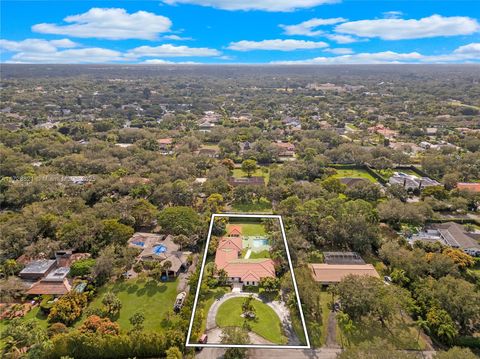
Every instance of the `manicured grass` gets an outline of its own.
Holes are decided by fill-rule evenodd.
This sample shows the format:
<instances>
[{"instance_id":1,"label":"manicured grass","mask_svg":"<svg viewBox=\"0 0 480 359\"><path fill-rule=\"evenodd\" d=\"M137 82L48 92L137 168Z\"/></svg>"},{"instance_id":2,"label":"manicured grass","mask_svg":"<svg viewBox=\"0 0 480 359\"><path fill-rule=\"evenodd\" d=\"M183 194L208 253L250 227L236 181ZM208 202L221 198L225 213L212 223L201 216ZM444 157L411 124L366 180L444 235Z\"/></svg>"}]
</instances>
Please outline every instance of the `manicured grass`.
<instances>
[{"instance_id":1,"label":"manicured grass","mask_svg":"<svg viewBox=\"0 0 480 359\"><path fill-rule=\"evenodd\" d=\"M270 202L266 199L265 198L261 198L259 202L251 203L252 204L233 203L232 205L232 209L236 212L254 212L261 213L265 212L270 213L272 212L272 206Z\"/></svg>"},{"instance_id":2,"label":"manicured grass","mask_svg":"<svg viewBox=\"0 0 480 359\"><path fill-rule=\"evenodd\" d=\"M252 251L250 255L249 259L268 258L270 258L270 252L268 250L264 250L259 252L254 252Z\"/></svg>"},{"instance_id":3,"label":"manicured grass","mask_svg":"<svg viewBox=\"0 0 480 359\"><path fill-rule=\"evenodd\" d=\"M128 280L111 284L107 284L100 289L95 298L89 305L90 308L100 308L104 305L101 303L104 296L108 291L112 291L120 299L122 306L119 316L117 320L122 330L126 331L130 329L131 325L129 319L134 313L138 311L143 313L145 317L144 328L147 330L158 331L165 327L164 321L169 312L173 317L173 307L177 294L177 281L165 282L161 282L151 279L139 279L135 280Z\"/></svg>"},{"instance_id":4,"label":"manicured grass","mask_svg":"<svg viewBox=\"0 0 480 359\"><path fill-rule=\"evenodd\" d=\"M258 167L256 171L250 175L253 176L262 176L265 178L265 182L268 183L269 179L269 172L268 167ZM243 170L239 168L235 168L233 171L233 177L238 178L242 178L247 177L247 173L243 171Z\"/></svg>"},{"instance_id":5,"label":"manicured grass","mask_svg":"<svg viewBox=\"0 0 480 359\"><path fill-rule=\"evenodd\" d=\"M256 311L256 317L255 321L249 321L253 332L274 343L279 344L287 344L287 338L282 333L282 329L280 319L272 308L258 300L253 300L252 303ZM218 327L242 327L244 319L241 315L242 313L242 304L245 298L232 298L223 303L218 310L216 320Z\"/></svg>"},{"instance_id":6,"label":"manicured grass","mask_svg":"<svg viewBox=\"0 0 480 359\"><path fill-rule=\"evenodd\" d=\"M365 178L369 180L374 183L377 182L375 178L368 173L367 171L360 169L341 169L335 168L335 169L337 173L332 177L337 178L353 177L358 178Z\"/></svg>"},{"instance_id":7,"label":"manicured grass","mask_svg":"<svg viewBox=\"0 0 480 359\"><path fill-rule=\"evenodd\" d=\"M262 236L266 235L266 231L264 225L261 223L250 223L234 222L233 225L240 225L242 228L242 235L245 236ZM228 224L227 227L227 233L229 228L230 224Z\"/></svg>"}]
</instances>

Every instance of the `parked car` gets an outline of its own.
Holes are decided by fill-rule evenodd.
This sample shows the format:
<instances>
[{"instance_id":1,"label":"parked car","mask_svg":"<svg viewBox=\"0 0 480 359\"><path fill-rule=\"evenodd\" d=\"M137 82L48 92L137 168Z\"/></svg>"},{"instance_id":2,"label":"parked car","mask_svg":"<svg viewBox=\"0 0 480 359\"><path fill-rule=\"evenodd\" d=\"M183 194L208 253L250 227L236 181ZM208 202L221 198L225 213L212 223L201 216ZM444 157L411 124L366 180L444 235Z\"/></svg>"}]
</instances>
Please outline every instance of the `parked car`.
<instances>
[{"instance_id":1,"label":"parked car","mask_svg":"<svg viewBox=\"0 0 480 359\"><path fill-rule=\"evenodd\" d=\"M174 310L177 314L183 306L186 295L186 292L181 292L177 295L176 300L174 306Z\"/></svg>"}]
</instances>

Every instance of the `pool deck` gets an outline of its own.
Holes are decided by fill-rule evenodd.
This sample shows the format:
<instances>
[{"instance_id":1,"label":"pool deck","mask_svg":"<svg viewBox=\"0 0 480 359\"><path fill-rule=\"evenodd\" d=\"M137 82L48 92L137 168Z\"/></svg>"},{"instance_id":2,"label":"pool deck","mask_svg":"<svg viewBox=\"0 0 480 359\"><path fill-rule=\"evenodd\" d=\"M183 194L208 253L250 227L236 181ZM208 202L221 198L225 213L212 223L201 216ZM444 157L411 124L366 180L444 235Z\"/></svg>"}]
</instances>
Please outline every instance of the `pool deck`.
<instances>
[{"instance_id":1,"label":"pool deck","mask_svg":"<svg viewBox=\"0 0 480 359\"><path fill-rule=\"evenodd\" d=\"M260 252L266 250L270 250L271 246L269 244L263 245L254 245L254 240L268 240L268 238L264 236L248 236L244 237L243 238L242 242L243 248L249 249L247 250L255 252Z\"/></svg>"}]
</instances>

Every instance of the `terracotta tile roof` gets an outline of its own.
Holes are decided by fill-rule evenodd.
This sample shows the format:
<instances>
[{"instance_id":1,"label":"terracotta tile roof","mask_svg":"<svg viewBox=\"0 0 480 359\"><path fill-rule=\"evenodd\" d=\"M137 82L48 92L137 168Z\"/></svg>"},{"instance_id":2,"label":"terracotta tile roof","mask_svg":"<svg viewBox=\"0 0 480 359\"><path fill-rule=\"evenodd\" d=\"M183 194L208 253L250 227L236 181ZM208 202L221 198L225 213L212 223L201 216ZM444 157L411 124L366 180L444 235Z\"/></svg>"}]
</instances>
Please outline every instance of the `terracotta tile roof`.
<instances>
[{"instance_id":1,"label":"terracotta tile roof","mask_svg":"<svg viewBox=\"0 0 480 359\"><path fill-rule=\"evenodd\" d=\"M323 283L337 283L341 281L344 277L351 274L356 275L365 275L374 277L379 278L379 276L373 265L369 264L352 264L346 265L340 264L336 264L314 263L315 264L308 264L312 271L312 275L315 281Z\"/></svg>"},{"instance_id":2,"label":"terracotta tile roof","mask_svg":"<svg viewBox=\"0 0 480 359\"><path fill-rule=\"evenodd\" d=\"M464 190L474 192L480 192L480 183L457 183L457 188L460 190Z\"/></svg>"},{"instance_id":3,"label":"terracotta tile roof","mask_svg":"<svg viewBox=\"0 0 480 359\"><path fill-rule=\"evenodd\" d=\"M159 139L158 138L157 143L164 145L169 145L173 143L173 138L161 138L163 139Z\"/></svg>"},{"instance_id":4,"label":"terracotta tile roof","mask_svg":"<svg viewBox=\"0 0 480 359\"><path fill-rule=\"evenodd\" d=\"M238 225L231 225L228 227L227 234L230 236L235 234L236 235L242 235L242 226Z\"/></svg>"},{"instance_id":5,"label":"terracotta tile roof","mask_svg":"<svg viewBox=\"0 0 480 359\"><path fill-rule=\"evenodd\" d=\"M229 277L236 277L240 278L242 282L247 281L258 281L262 278L267 277L275 277L275 271L274 262L270 259L265 258L255 259L240 259L238 258L243 248L241 237L224 237L220 239L216 252L215 263L218 269L224 269Z\"/></svg>"},{"instance_id":6,"label":"terracotta tile roof","mask_svg":"<svg viewBox=\"0 0 480 359\"><path fill-rule=\"evenodd\" d=\"M254 277L260 279L266 277L275 277L275 270L273 261L270 259L253 260L245 259L238 259L228 263L223 269L227 272L229 277L237 277L241 278L241 281L246 281L246 278L252 278Z\"/></svg>"}]
</instances>

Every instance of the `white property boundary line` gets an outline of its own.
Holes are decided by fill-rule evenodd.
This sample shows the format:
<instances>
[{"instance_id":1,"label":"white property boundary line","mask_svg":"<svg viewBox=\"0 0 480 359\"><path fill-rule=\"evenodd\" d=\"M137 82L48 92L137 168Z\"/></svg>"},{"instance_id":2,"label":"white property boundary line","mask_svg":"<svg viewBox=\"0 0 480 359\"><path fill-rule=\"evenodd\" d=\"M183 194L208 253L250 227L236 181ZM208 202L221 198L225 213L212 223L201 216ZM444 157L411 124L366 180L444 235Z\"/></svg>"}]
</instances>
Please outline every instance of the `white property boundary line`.
<instances>
[{"instance_id":1,"label":"white property boundary line","mask_svg":"<svg viewBox=\"0 0 480 359\"><path fill-rule=\"evenodd\" d=\"M212 214L208 234L207 240L198 282L191 318L187 335L186 347L200 347L229 348L233 347L246 348L285 349L283 348L294 349L310 349L310 342L305 322L295 276L286 238L285 230L282 219L280 215L263 215L241 214L226 214ZM214 343L210 344L190 343L190 340L193 323L202 281L204 268L205 267L214 219L218 217L258 218L270 218L279 220L280 224L286 252L295 292L297 298L297 302L306 341L306 345L293 346L285 345L251 345L229 344L218 344Z\"/></svg>"}]
</instances>

